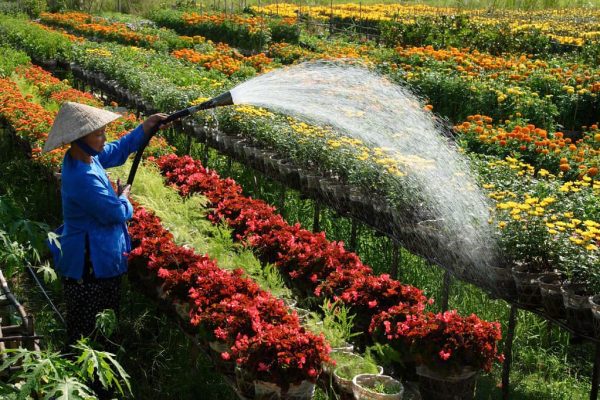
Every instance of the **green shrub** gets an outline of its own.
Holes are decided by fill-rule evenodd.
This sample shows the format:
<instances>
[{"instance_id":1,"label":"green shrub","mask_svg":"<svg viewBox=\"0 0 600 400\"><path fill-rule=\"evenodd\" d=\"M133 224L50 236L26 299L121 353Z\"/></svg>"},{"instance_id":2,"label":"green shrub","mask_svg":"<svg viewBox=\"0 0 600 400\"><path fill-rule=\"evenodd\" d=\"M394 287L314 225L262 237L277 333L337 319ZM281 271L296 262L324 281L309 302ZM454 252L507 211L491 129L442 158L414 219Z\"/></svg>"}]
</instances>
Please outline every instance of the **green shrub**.
<instances>
[{"instance_id":1,"label":"green shrub","mask_svg":"<svg viewBox=\"0 0 600 400\"><path fill-rule=\"evenodd\" d=\"M46 0L22 0L21 4L22 4L24 10L29 16L37 18L42 12L46 11L47 7Z\"/></svg>"},{"instance_id":2,"label":"green shrub","mask_svg":"<svg viewBox=\"0 0 600 400\"><path fill-rule=\"evenodd\" d=\"M29 63L30 59L25 52L19 51L7 46L0 46L0 53L3 55L0 58L0 76L5 77L9 76L12 74L16 67Z\"/></svg>"}]
</instances>

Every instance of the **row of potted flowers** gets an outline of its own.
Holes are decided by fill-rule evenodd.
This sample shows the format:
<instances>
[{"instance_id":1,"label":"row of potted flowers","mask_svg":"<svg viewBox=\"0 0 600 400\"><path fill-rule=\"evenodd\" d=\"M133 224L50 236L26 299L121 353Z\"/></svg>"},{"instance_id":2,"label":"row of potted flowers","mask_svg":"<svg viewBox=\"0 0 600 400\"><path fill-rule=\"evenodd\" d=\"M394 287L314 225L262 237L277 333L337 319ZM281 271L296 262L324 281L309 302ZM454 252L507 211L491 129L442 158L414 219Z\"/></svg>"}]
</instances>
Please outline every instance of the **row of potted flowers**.
<instances>
[{"instance_id":1,"label":"row of potted flowers","mask_svg":"<svg viewBox=\"0 0 600 400\"><path fill-rule=\"evenodd\" d=\"M233 46L254 52L260 52L271 42L279 42L298 43L300 35L300 27L287 18L263 18L265 17L222 13L214 14L181 11L172 9L156 9L147 16L160 26L170 28L183 35L201 35L213 40L228 43Z\"/></svg>"},{"instance_id":2,"label":"row of potted flowers","mask_svg":"<svg viewBox=\"0 0 600 400\"><path fill-rule=\"evenodd\" d=\"M65 27L71 31L88 37L114 41L125 44L134 45L166 51L170 51L173 56L197 64L206 69L219 71L228 76L235 74L239 77L253 75L257 72L261 72L273 61L262 53L251 56L245 56L225 43L214 43L201 36L179 36L170 29L160 29L144 27L138 27L134 28L122 22L115 22L105 18L80 12L68 12L66 13L42 13L41 20L45 25Z\"/></svg>"},{"instance_id":3,"label":"row of potted flowers","mask_svg":"<svg viewBox=\"0 0 600 400\"><path fill-rule=\"evenodd\" d=\"M263 6L253 6L252 10L260 15L274 15L305 20L327 21L338 29L350 28L354 31L364 29L364 33L371 34L378 33L389 45L402 44L465 45L482 50L500 53L507 51L558 53L581 50L577 46L593 48L598 44L597 25L597 11L590 8L571 8L550 14L545 10L533 10L471 9L417 5L379 4L368 5L352 3L329 6L312 6L289 3L274 3Z\"/></svg>"},{"instance_id":4,"label":"row of potted flowers","mask_svg":"<svg viewBox=\"0 0 600 400\"><path fill-rule=\"evenodd\" d=\"M312 395L314 384L321 370L322 363L328 361L328 347L322 338L307 331L300 325L297 314L291 313L281 300L260 289L256 283L243 276L243 270L228 271L220 269L209 257L197 254L191 249L176 245L170 233L161 226L159 218L139 206L129 227L133 249L129 255L130 268L149 272L168 295L171 301L178 301L189 305L190 324L200 329L200 334L215 354L215 361L225 372L233 374L236 364L242 369L244 380L259 381L255 386L266 386L259 382L268 382L278 385L278 390L284 392L301 390L293 386L308 387L303 381L312 382L306 390Z\"/></svg>"},{"instance_id":5,"label":"row of potted flowers","mask_svg":"<svg viewBox=\"0 0 600 400\"><path fill-rule=\"evenodd\" d=\"M497 356L497 341L501 339L499 324L482 321L474 315L463 317L452 311L441 314L424 313L428 301L419 289L403 284L385 274L376 277L370 268L362 263L355 253L346 251L342 243L329 242L322 233L313 233L296 225L287 224L274 208L259 200L248 198L241 194L241 188L230 179L222 179L213 171L205 169L198 161L186 156L167 155L156 160L168 183L175 186L183 197L199 192L209 199L214 210L208 217L215 223L226 222L237 239L254 250L264 262L274 263L297 294L303 298L329 299L346 305L355 316L354 331L370 333L360 338L363 345L375 342L389 345L391 350L406 360L410 359L448 375L456 375L460 369L468 365L475 371L482 369L489 371Z\"/></svg>"}]
</instances>

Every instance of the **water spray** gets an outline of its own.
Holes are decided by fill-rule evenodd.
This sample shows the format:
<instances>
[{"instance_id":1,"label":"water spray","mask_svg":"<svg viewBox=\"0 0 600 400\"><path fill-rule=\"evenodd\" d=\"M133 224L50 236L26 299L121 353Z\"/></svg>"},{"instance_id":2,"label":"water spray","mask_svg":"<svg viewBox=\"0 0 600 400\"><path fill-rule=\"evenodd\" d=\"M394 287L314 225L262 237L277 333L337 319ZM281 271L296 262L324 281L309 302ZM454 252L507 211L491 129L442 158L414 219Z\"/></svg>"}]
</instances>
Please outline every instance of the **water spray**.
<instances>
[{"instance_id":1,"label":"water spray","mask_svg":"<svg viewBox=\"0 0 600 400\"><path fill-rule=\"evenodd\" d=\"M173 113L163 120L156 124L146 137L145 141L138 150L135 156L127 181L128 186L132 184L143 153L151 138L157 133L161 126L172 122L197 112L198 111L211 109L222 106L233 105L233 99L230 91L221 94L200 104L183 109Z\"/></svg>"}]
</instances>

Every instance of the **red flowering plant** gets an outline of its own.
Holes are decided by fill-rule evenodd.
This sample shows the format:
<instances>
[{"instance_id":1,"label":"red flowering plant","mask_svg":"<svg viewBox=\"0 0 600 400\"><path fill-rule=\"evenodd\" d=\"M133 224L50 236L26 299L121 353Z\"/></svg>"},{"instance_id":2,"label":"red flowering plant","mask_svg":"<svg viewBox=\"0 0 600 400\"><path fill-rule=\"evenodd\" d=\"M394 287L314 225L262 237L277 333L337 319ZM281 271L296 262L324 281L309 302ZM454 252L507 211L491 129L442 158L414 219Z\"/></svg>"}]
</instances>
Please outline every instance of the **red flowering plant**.
<instances>
[{"instance_id":1,"label":"red flowering plant","mask_svg":"<svg viewBox=\"0 0 600 400\"><path fill-rule=\"evenodd\" d=\"M423 312L428 301L421 290L409 285L405 285L396 280L390 278L389 274L383 274L379 276L369 275L360 276L355 279L352 285L341 294L339 298L343 303L350 307L350 311L356 314L356 329L360 331L366 330L369 326L373 316L400 304L406 304L419 312Z\"/></svg>"},{"instance_id":2,"label":"red flowering plant","mask_svg":"<svg viewBox=\"0 0 600 400\"><path fill-rule=\"evenodd\" d=\"M394 340L400 340L409 345L415 361L443 374L448 375L460 374L464 367L468 367L478 370L490 371L494 361L503 362L504 356L498 353L498 342L501 338L501 331L499 322L488 322L482 320L473 314L467 317L460 316L455 309L442 313L434 314L430 313L413 315L408 316L404 322L398 321L390 332Z\"/></svg>"},{"instance_id":3,"label":"red flowering plant","mask_svg":"<svg viewBox=\"0 0 600 400\"><path fill-rule=\"evenodd\" d=\"M411 351L411 334L417 331L410 331L415 321L418 321L423 315L424 303L411 304L407 303L401 303L373 316L368 330L374 343L385 345L379 349L387 360L393 362L400 363L400 368L405 368L407 362L413 362Z\"/></svg>"},{"instance_id":4,"label":"red flowering plant","mask_svg":"<svg viewBox=\"0 0 600 400\"><path fill-rule=\"evenodd\" d=\"M223 300L219 303L208 306L205 311L199 314L199 323L209 335L208 340L232 343L239 337L251 338L260 333L268 326L284 324L295 325L300 324L297 315L288 313L282 301L263 291L253 298L243 294L235 294L231 297Z\"/></svg>"},{"instance_id":5,"label":"red flowering plant","mask_svg":"<svg viewBox=\"0 0 600 400\"><path fill-rule=\"evenodd\" d=\"M347 268L347 264L342 264L334 271L328 275L326 279L317 286L314 292L317 297L321 297L333 299L338 298L344 291L352 286L356 279L364 278L372 273L372 269L360 262L358 263L353 263L351 268Z\"/></svg>"},{"instance_id":6,"label":"red flowering plant","mask_svg":"<svg viewBox=\"0 0 600 400\"><path fill-rule=\"evenodd\" d=\"M191 283L191 287L189 291L189 298L193 305L191 313L192 323L197 325L201 321L205 311L210 305L219 303L224 300L231 298L234 294L244 294L250 297L255 297L259 294L261 290L257 283L247 278L243 278L243 271L239 269L232 271L217 269L204 274L196 276L196 280Z\"/></svg>"},{"instance_id":7,"label":"red flowering plant","mask_svg":"<svg viewBox=\"0 0 600 400\"><path fill-rule=\"evenodd\" d=\"M309 332L298 325L282 324L283 325L271 326L252 338L242 337L238 338L232 348L233 355L236 359L237 364L246 371L252 374L254 379L274 383L281 387L283 393L287 392L289 386L299 384L303 381L315 382L321 371L322 362L329 362L329 353L330 349L322 337Z\"/></svg>"}]
</instances>

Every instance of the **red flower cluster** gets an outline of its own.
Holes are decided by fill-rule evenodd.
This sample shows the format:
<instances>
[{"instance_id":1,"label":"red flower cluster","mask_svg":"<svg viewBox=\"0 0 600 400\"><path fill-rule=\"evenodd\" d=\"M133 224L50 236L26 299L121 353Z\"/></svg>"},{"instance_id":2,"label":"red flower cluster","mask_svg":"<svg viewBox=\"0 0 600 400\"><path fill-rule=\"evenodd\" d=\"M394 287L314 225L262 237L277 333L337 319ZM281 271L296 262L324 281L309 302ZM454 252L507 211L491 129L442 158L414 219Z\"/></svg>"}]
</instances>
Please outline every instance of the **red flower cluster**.
<instances>
[{"instance_id":1,"label":"red flower cluster","mask_svg":"<svg viewBox=\"0 0 600 400\"><path fill-rule=\"evenodd\" d=\"M426 365L431 368L449 375L457 373L465 366L490 371L495 360L502 362L504 358L498 351L497 343L501 338L500 324L496 322L485 322L473 314L467 317L459 316L456 310L436 314L430 313L413 313L409 306L402 304L380 314L373 319L370 329L374 336L385 342L391 343L396 348L401 348L410 351L417 363Z\"/></svg>"},{"instance_id":2,"label":"red flower cluster","mask_svg":"<svg viewBox=\"0 0 600 400\"><path fill-rule=\"evenodd\" d=\"M220 179L216 173L203 167L200 162L188 156L180 157L169 155L155 160L168 182L184 196L199 192L208 198L214 210L209 217L215 223L225 221L233 230L235 237L254 250L263 261L276 264L287 280L296 291L308 296L326 297L344 302L356 316L356 331L365 331L368 327L374 340L411 350L416 357L424 362L440 360L448 365L460 361L472 366L488 370L497 354L497 341L501 338L498 324L479 320L475 315L465 318L454 312L437 315L425 312L426 303L430 302L419 288L403 284L386 274L375 276L371 268L363 264L357 255L346 250L341 242L329 242L323 233L313 233L297 225L289 225L275 212L275 208L262 201L243 196L241 187L230 179ZM431 349L437 349L433 357L426 358ZM258 364L251 364L260 370Z\"/></svg>"},{"instance_id":3,"label":"red flower cluster","mask_svg":"<svg viewBox=\"0 0 600 400\"><path fill-rule=\"evenodd\" d=\"M239 365L247 371L253 371L254 379L272 382L278 382L285 393L291 384L297 384L304 380L315 382L320 372L323 361L330 361L324 359L322 354L327 354L330 349L324 342L322 337L306 331L298 325L288 324L282 324L263 331L259 334L251 338L242 337L238 340L232 349Z\"/></svg>"},{"instance_id":4,"label":"red flower cluster","mask_svg":"<svg viewBox=\"0 0 600 400\"><path fill-rule=\"evenodd\" d=\"M209 340L216 340L231 345L233 352L222 353L222 358L229 359L232 355L249 364L254 360L268 360L275 354L283 354L282 345L288 353L284 360L275 360L269 368L262 371L265 380L283 385L309 380L314 382L320 371L321 362L328 360L328 349L322 338L305 332L301 326L296 313L290 314L283 302L264 291L253 281L243 276L243 271L239 269L232 271L219 269L215 261L205 256L197 254L191 249L175 245L172 234L162 227L159 218L137 205L129 230L134 248L129 255L130 268L147 268L156 273L166 291L173 300L191 304L190 316L192 325L198 326L209 336ZM274 332L283 332L293 336L271 341Z\"/></svg>"},{"instance_id":5,"label":"red flower cluster","mask_svg":"<svg viewBox=\"0 0 600 400\"><path fill-rule=\"evenodd\" d=\"M301 228L299 224L290 225L279 215L275 213L275 208L262 201L243 196L241 187L230 179L220 179L217 174L204 168L200 162L187 156L168 155L157 160L158 165L170 184L174 185L183 196L200 192L211 201L214 211L210 218L215 222L223 220L233 229L235 237L254 249L264 261L274 263L297 290L307 295L326 296L346 303L367 325L374 315L402 302L411 304L416 312L423 312L427 299L420 289L402 284L388 275L374 276L370 267L364 265L356 254L346 250L341 242L329 242L323 233L314 233Z\"/></svg>"}]
</instances>

